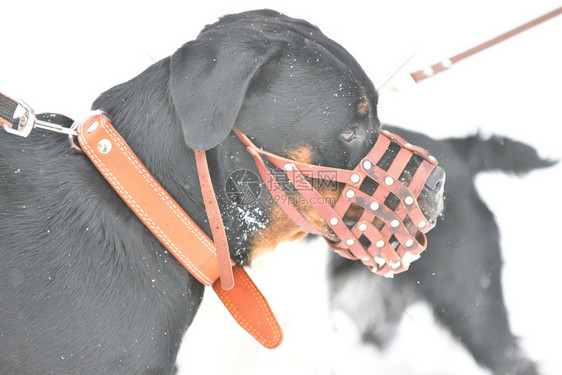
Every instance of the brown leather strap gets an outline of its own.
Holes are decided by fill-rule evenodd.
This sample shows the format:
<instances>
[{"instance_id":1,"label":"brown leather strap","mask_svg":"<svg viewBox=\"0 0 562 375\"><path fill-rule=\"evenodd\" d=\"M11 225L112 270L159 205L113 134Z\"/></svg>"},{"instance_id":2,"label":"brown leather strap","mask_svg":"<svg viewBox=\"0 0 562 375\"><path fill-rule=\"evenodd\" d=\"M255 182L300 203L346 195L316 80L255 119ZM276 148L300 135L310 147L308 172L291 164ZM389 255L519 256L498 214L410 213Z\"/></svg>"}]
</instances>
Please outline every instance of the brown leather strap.
<instances>
[{"instance_id":1,"label":"brown leather strap","mask_svg":"<svg viewBox=\"0 0 562 375\"><path fill-rule=\"evenodd\" d=\"M278 347L281 343L283 339L283 333L279 324L271 310L267 302L263 296L242 267L236 266L233 268L235 281L235 287L230 290L225 290L219 285L218 281L213 284L213 288L223 303L228 309L239 324L264 346L271 349ZM244 300L244 304L239 302ZM251 296L254 298L247 298Z\"/></svg>"},{"instance_id":2,"label":"brown leather strap","mask_svg":"<svg viewBox=\"0 0 562 375\"><path fill-rule=\"evenodd\" d=\"M78 140L82 149L109 183L139 218L181 264L195 277L203 284L210 285L219 277L219 269L214 244L208 237L152 176L122 138L114 129L107 117L98 115L85 120L79 127L79 133Z\"/></svg>"},{"instance_id":3,"label":"brown leather strap","mask_svg":"<svg viewBox=\"0 0 562 375\"><path fill-rule=\"evenodd\" d=\"M218 280L220 274L215 245L152 176L113 127L108 118L103 115L96 115L85 120L76 127L79 133L78 140L82 149L110 184L138 217L170 252L197 280L206 285L211 285L238 323L267 348L277 347L282 341L282 331L265 298L251 280L242 267L234 266L233 275L234 288L225 291ZM212 233L216 241L226 241L226 235L220 240L222 234ZM220 218L211 219L211 228ZM208 188L204 188L206 196L210 195ZM199 156L200 161L204 160Z\"/></svg>"},{"instance_id":4,"label":"brown leather strap","mask_svg":"<svg viewBox=\"0 0 562 375\"><path fill-rule=\"evenodd\" d=\"M417 83L427 78L435 75L450 68L454 64L501 42L550 19L558 15L562 14L562 6L552 11L498 36L467 50L442 61L420 70L410 73L411 76L414 80Z\"/></svg>"},{"instance_id":5,"label":"brown leather strap","mask_svg":"<svg viewBox=\"0 0 562 375\"><path fill-rule=\"evenodd\" d=\"M276 179L266 166L260 152L256 151L257 147L254 146L246 135L233 128L233 131L247 147L247 151L252 155L256 164L259 173L266 186L268 186L272 197L275 200L277 204L293 222L310 233L316 234L321 236L322 234L308 222L308 220L302 215L300 211L295 208L290 199L279 184ZM266 155L273 155L263 151L261 151Z\"/></svg>"},{"instance_id":6,"label":"brown leather strap","mask_svg":"<svg viewBox=\"0 0 562 375\"><path fill-rule=\"evenodd\" d=\"M382 129L373 147L353 170L320 166L294 161L268 152L258 147L245 135L233 128L234 132L247 147L248 152L253 156L259 172L272 196L284 196L281 186L272 183L275 179L265 165L263 158L284 172L297 191L325 222L339 239L339 243L330 243L330 248L346 258L360 260L373 272L383 275L391 275L407 270L409 263L401 260L409 253L408 259L418 256L426 247L425 233L434 227L435 223L428 220L420 209L417 199L422 189L438 162L427 150L409 143L400 137ZM308 178L338 182L345 185L335 204L330 204L307 180ZM421 157L413 177L407 185L399 180L414 154ZM284 207L278 200L278 204L295 223L306 229L300 222L308 220L290 203L291 209ZM377 165L389 149L392 142L401 149L397 153L393 150L393 159L386 170ZM376 187L368 195L361 190L365 180L370 180L370 185ZM390 194L400 202L391 208L386 203ZM346 217L357 221L351 227L344 221ZM382 229L375 227L383 224Z\"/></svg>"},{"instance_id":7,"label":"brown leather strap","mask_svg":"<svg viewBox=\"0 0 562 375\"><path fill-rule=\"evenodd\" d=\"M195 151L197 169L198 171L202 194L214 242L217 252L221 284L222 288L229 291L234 285L232 266L227 239L220 211L213 188L209 170L205 151Z\"/></svg>"}]
</instances>

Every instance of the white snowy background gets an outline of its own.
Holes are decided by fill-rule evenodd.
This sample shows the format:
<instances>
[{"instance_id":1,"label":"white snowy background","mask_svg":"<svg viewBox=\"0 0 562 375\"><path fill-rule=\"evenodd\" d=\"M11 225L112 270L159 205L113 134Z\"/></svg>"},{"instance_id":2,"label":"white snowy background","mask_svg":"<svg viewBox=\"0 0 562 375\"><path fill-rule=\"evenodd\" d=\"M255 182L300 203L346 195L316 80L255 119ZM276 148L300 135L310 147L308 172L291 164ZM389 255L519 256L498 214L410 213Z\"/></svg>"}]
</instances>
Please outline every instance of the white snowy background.
<instances>
[{"instance_id":1,"label":"white snowy background","mask_svg":"<svg viewBox=\"0 0 562 375\"><path fill-rule=\"evenodd\" d=\"M76 119L84 115L99 93L138 74L150 64L170 54L187 41L195 38L201 28L224 14L267 7L312 22L354 55L378 88L414 53L401 75L453 55L561 6L557 1L341 1L337 2L273 1L126 1L19 1L1 5L0 91L23 99L37 110L64 113ZM252 276L270 302L285 332L285 341L278 350L263 349L238 327L212 293L207 293L199 313L186 336L178 360L180 374L467 374L488 374L471 359L453 337L436 326L427 307L420 304L408 309L397 339L384 354L360 345L352 326L338 318L339 332L334 331L328 308L326 272L327 248L320 242L287 244L255 263ZM392 82L402 88L399 93L382 89L379 110L381 120L420 131L437 138L472 134L476 131L505 135L532 144L545 157L562 159L562 15L458 64L452 69L413 87L398 79ZM520 336L525 350L541 365L543 375L561 375L560 339L562 331L560 299L562 282L559 269L562 247L560 232L562 164L521 178L499 174L483 174L477 181L479 191L496 216L501 232L504 261L504 291L513 331ZM523 197L529 190L537 193L532 201Z\"/></svg>"}]
</instances>

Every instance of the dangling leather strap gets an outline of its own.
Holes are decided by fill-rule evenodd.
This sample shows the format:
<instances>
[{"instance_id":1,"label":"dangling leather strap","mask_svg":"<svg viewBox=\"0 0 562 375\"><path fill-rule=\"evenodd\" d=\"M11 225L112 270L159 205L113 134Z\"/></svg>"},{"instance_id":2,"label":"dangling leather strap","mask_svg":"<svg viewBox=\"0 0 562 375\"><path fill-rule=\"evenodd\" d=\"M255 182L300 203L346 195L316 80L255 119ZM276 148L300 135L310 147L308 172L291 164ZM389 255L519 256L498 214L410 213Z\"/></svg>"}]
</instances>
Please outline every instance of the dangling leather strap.
<instances>
[{"instance_id":1,"label":"dangling leather strap","mask_svg":"<svg viewBox=\"0 0 562 375\"><path fill-rule=\"evenodd\" d=\"M230 257L228 244L224 226L212 184L205 151L195 151L196 162L201 188L203 198L215 246L217 251L217 255L219 266L220 278L222 289L229 290L233 288L234 284L232 265Z\"/></svg>"},{"instance_id":2,"label":"dangling leather strap","mask_svg":"<svg viewBox=\"0 0 562 375\"><path fill-rule=\"evenodd\" d=\"M212 286L218 296L239 324L265 347L271 349L278 347L281 343L283 339L283 332L271 309L259 290L242 267L236 266L233 268L235 285L231 290L225 290L220 287L218 279Z\"/></svg>"},{"instance_id":3,"label":"dangling leather strap","mask_svg":"<svg viewBox=\"0 0 562 375\"><path fill-rule=\"evenodd\" d=\"M108 118L103 115L95 115L83 121L77 126L79 143L81 148L108 182L139 218L180 263L198 280L205 285L211 285L238 323L267 348L274 348L280 345L283 336L279 324L275 318L265 298L253 283L242 267L234 266L233 275L234 287L230 290L223 290L219 283L220 268L215 245L208 237L153 177L114 128ZM214 239L220 238L221 234L213 233ZM216 220L211 219L211 228Z\"/></svg>"}]
</instances>

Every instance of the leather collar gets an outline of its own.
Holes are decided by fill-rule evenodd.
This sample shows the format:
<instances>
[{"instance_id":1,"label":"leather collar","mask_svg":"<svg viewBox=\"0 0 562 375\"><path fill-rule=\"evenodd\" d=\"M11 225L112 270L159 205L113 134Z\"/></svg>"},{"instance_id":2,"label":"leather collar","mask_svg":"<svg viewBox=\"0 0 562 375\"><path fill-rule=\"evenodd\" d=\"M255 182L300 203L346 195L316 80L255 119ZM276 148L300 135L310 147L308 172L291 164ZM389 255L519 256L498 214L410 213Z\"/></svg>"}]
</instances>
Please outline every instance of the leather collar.
<instances>
[{"instance_id":1,"label":"leather collar","mask_svg":"<svg viewBox=\"0 0 562 375\"><path fill-rule=\"evenodd\" d=\"M154 178L119 134L114 129L108 117L102 114L98 114L84 120L76 125L79 146L109 183L129 207L166 248L196 279L205 285L211 286L239 324L263 345L268 348L274 348L280 345L283 335L281 328L266 300L242 267L236 265L230 260L224 228L212 186L204 151L195 151L203 197L210 222L214 241L209 238Z\"/></svg>"}]
</instances>

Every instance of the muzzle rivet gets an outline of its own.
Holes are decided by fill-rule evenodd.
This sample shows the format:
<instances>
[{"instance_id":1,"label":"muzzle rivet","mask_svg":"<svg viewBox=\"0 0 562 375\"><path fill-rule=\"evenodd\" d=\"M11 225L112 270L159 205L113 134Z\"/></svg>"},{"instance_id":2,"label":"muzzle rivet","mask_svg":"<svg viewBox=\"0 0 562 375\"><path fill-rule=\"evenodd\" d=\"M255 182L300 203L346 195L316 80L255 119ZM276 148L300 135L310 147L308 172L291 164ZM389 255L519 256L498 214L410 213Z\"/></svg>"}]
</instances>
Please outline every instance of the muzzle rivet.
<instances>
[{"instance_id":1,"label":"muzzle rivet","mask_svg":"<svg viewBox=\"0 0 562 375\"><path fill-rule=\"evenodd\" d=\"M377 211L379 208L379 204L376 202L372 202L369 207L373 211Z\"/></svg>"},{"instance_id":2,"label":"muzzle rivet","mask_svg":"<svg viewBox=\"0 0 562 375\"><path fill-rule=\"evenodd\" d=\"M289 163L287 163L284 165L284 169L287 171L292 171L293 169L293 165Z\"/></svg>"},{"instance_id":3,"label":"muzzle rivet","mask_svg":"<svg viewBox=\"0 0 562 375\"><path fill-rule=\"evenodd\" d=\"M358 227L359 230L363 232L367 230L368 228L367 224L360 224Z\"/></svg>"},{"instance_id":4,"label":"muzzle rivet","mask_svg":"<svg viewBox=\"0 0 562 375\"><path fill-rule=\"evenodd\" d=\"M436 161L437 163L437 159L432 155L429 155L428 158L430 161L435 163Z\"/></svg>"},{"instance_id":5,"label":"muzzle rivet","mask_svg":"<svg viewBox=\"0 0 562 375\"><path fill-rule=\"evenodd\" d=\"M374 259L378 266L380 267L382 266L386 263L384 259L381 255L376 255Z\"/></svg>"},{"instance_id":6,"label":"muzzle rivet","mask_svg":"<svg viewBox=\"0 0 562 375\"><path fill-rule=\"evenodd\" d=\"M427 222L426 224L426 221L422 221L418 224L418 228L422 228L426 226Z\"/></svg>"},{"instance_id":7,"label":"muzzle rivet","mask_svg":"<svg viewBox=\"0 0 562 375\"><path fill-rule=\"evenodd\" d=\"M404 201L406 205L412 205L414 202L414 198L411 196L407 196Z\"/></svg>"},{"instance_id":8,"label":"muzzle rivet","mask_svg":"<svg viewBox=\"0 0 562 375\"><path fill-rule=\"evenodd\" d=\"M352 190L350 189L346 191L346 197L349 198L353 198L355 196L355 192Z\"/></svg>"},{"instance_id":9,"label":"muzzle rivet","mask_svg":"<svg viewBox=\"0 0 562 375\"><path fill-rule=\"evenodd\" d=\"M92 123L88 126L87 131L87 133L91 133L95 131L97 128L99 124L99 123L100 122L96 121Z\"/></svg>"},{"instance_id":10,"label":"muzzle rivet","mask_svg":"<svg viewBox=\"0 0 562 375\"><path fill-rule=\"evenodd\" d=\"M386 243L382 240L378 240L376 243L376 245L378 248L382 248L385 244Z\"/></svg>"},{"instance_id":11,"label":"muzzle rivet","mask_svg":"<svg viewBox=\"0 0 562 375\"><path fill-rule=\"evenodd\" d=\"M354 182L352 183L357 184L360 180L360 175L356 173L352 175L351 174L350 180L351 178L351 182Z\"/></svg>"},{"instance_id":12,"label":"muzzle rivet","mask_svg":"<svg viewBox=\"0 0 562 375\"><path fill-rule=\"evenodd\" d=\"M368 160L365 160L363 163L363 167L366 169L370 169L372 167L372 163Z\"/></svg>"},{"instance_id":13,"label":"muzzle rivet","mask_svg":"<svg viewBox=\"0 0 562 375\"><path fill-rule=\"evenodd\" d=\"M396 220L392 220L390 224L391 226L391 227L395 228L399 226L400 224L399 220L395 219Z\"/></svg>"},{"instance_id":14,"label":"muzzle rivet","mask_svg":"<svg viewBox=\"0 0 562 375\"><path fill-rule=\"evenodd\" d=\"M352 239L348 239L347 241L346 239L346 244L349 246L353 246L355 243L356 242Z\"/></svg>"},{"instance_id":15,"label":"muzzle rivet","mask_svg":"<svg viewBox=\"0 0 562 375\"><path fill-rule=\"evenodd\" d=\"M333 219L332 217L329 221L329 223L333 226L337 225L339 222L339 220L338 219L334 217Z\"/></svg>"},{"instance_id":16,"label":"muzzle rivet","mask_svg":"<svg viewBox=\"0 0 562 375\"><path fill-rule=\"evenodd\" d=\"M101 154L105 154L109 153L112 147L112 145L110 141L106 139L103 139L99 141L98 145L98 149Z\"/></svg>"},{"instance_id":17,"label":"muzzle rivet","mask_svg":"<svg viewBox=\"0 0 562 375\"><path fill-rule=\"evenodd\" d=\"M396 270L401 267L401 262L399 261L395 261L397 262L389 262L389 266L390 266L392 270Z\"/></svg>"},{"instance_id":18,"label":"muzzle rivet","mask_svg":"<svg viewBox=\"0 0 562 375\"><path fill-rule=\"evenodd\" d=\"M394 180L392 177L388 176L386 178L385 176L384 182L385 180L385 184L389 186L393 184Z\"/></svg>"},{"instance_id":19,"label":"muzzle rivet","mask_svg":"<svg viewBox=\"0 0 562 375\"><path fill-rule=\"evenodd\" d=\"M413 244L414 243L413 239L408 239L405 244L407 248L410 248Z\"/></svg>"}]
</instances>

